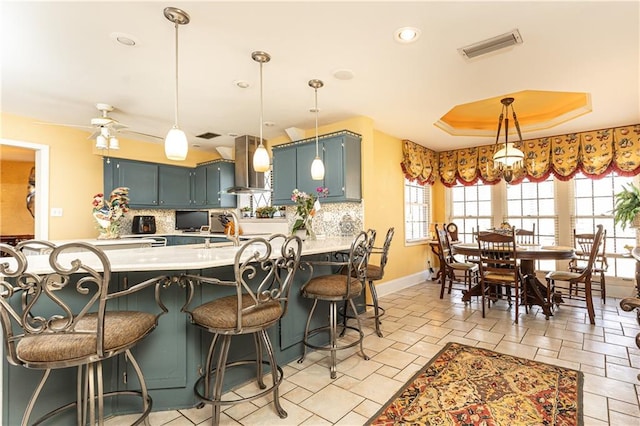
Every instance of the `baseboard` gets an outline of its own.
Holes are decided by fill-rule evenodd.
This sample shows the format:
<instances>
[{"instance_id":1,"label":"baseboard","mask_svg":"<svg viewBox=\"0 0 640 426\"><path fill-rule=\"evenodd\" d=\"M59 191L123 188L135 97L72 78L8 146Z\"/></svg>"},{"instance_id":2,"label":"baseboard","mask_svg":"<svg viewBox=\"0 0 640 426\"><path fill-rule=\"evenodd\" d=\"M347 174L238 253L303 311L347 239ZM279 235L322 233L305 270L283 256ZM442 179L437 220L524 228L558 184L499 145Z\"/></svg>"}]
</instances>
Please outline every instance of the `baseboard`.
<instances>
[{"instance_id":1,"label":"baseboard","mask_svg":"<svg viewBox=\"0 0 640 426\"><path fill-rule=\"evenodd\" d=\"M425 270L417 273L405 276L389 281L376 285L376 291L379 297L385 296L420 283L425 282Z\"/></svg>"}]
</instances>

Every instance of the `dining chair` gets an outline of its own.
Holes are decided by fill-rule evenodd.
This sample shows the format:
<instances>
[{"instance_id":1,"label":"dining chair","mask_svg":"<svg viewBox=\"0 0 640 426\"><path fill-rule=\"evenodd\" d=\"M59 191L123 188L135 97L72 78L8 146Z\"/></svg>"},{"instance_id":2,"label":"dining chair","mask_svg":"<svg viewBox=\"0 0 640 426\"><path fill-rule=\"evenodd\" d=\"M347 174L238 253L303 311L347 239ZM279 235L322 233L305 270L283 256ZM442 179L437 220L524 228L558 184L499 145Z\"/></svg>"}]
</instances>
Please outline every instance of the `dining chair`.
<instances>
[{"instance_id":1,"label":"dining chair","mask_svg":"<svg viewBox=\"0 0 640 426\"><path fill-rule=\"evenodd\" d=\"M534 222L531 230L524 229L520 228L521 229L516 229L516 244L536 244L536 235L535 233L536 225Z\"/></svg>"},{"instance_id":2,"label":"dining chair","mask_svg":"<svg viewBox=\"0 0 640 426\"><path fill-rule=\"evenodd\" d=\"M577 233L575 229L573 230L574 240L574 247L576 247L576 257L570 261L568 267L570 272L582 272L588 263L591 250L594 243L595 233ZM608 264L606 256L606 229L603 229L603 233L599 250L596 256L592 269L592 275L599 274L599 290L602 302L606 304L606 285L605 274L608 269ZM592 285L592 291L595 290ZM570 297L572 292L569 293Z\"/></svg>"},{"instance_id":3,"label":"dining chair","mask_svg":"<svg viewBox=\"0 0 640 426\"><path fill-rule=\"evenodd\" d=\"M510 232L499 232L482 231L478 232L477 239L479 254L479 265L480 271L479 276L482 301L482 315L485 316L485 299L487 299L487 304L490 308L491 301L496 301L504 296L508 299L509 306L515 305L515 324L519 323L519 306L522 299L527 301L526 287L522 284L519 261L517 257L515 228L511 228ZM527 303L524 310L528 312ZM505 293L500 292L504 287Z\"/></svg>"},{"instance_id":4,"label":"dining chair","mask_svg":"<svg viewBox=\"0 0 640 426\"><path fill-rule=\"evenodd\" d=\"M441 279L440 299L443 299L447 280L449 281L448 294L451 294L454 283L461 282L464 284L463 293L470 290L473 284L477 284L479 268L477 263L458 261L453 254L450 243L448 231L444 228L440 229L437 225L433 225L435 230L439 246L438 251L440 266L442 270ZM462 274L461 278L458 274Z\"/></svg>"},{"instance_id":5,"label":"dining chair","mask_svg":"<svg viewBox=\"0 0 640 426\"><path fill-rule=\"evenodd\" d=\"M312 277L314 269L321 266L331 268L332 272L313 277L302 286L301 293L303 297L314 300L308 315L303 338L303 353L297 363L302 363L306 356L307 348L330 352L330 377L334 380L337 376L337 351L348 349L359 344L361 353L365 361L369 359L364 350L363 343L364 335L354 299L361 295L366 281L366 273L370 247L370 243L366 232L361 231L354 239L346 259L328 260L316 260L304 262L305 267L309 267ZM310 330L311 321L319 301L329 302L329 323ZM341 330L338 330L338 304L346 301L352 310L357 323L357 327L346 325L346 315L344 323L340 324ZM312 337L321 333L329 333L328 344L312 343ZM347 329L358 332L356 339L339 341Z\"/></svg>"},{"instance_id":6,"label":"dining chair","mask_svg":"<svg viewBox=\"0 0 640 426\"><path fill-rule=\"evenodd\" d=\"M160 288L168 283L168 277L161 276L130 286L124 290L112 291L113 287L110 262L102 250L86 242L73 242L57 246L47 241L30 240L19 243L14 247L0 243L0 251L4 257L0 269L0 320L2 324L5 352L9 364L44 372L25 408L21 425L36 424L49 420L54 424L68 424L72 421L69 411L75 408L76 425L104 424L106 398L116 398L120 401L141 398L142 411L132 424L147 423L152 404L141 369L131 350L156 328L160 316L168 311L160 299ZM52 371L76 367L76 400L41 415L36 403ZM127 364L133 367L140 387L139 391L124 389L104 392L103 362L114 358L123 354ZM158 308L158 313L120 309L120 299L155 285L155 298ZM46 266L34 264L24 252L43 249L49 252ZM30 417L35 412L42 416L30 424Z\"/></svg>"},{"instance_id":7,"label":"dining chair","mask_svg":"<svg viewBox=\"0 0 640 426\"><path fill-rule=\"evenodd\" d=\"M595 313L592 296L592 289L591 280L593 272L593 268L597 258L604 233L603 229L603 225L599 224L594 237L592 241L588 259L586 264L580 272L563 271L552 271L546 274L548 300L554 300L555 307L565 306L582 308L586 308L588 313L589 319L591 324L595 325ZM585 301L584 306L573 302L574 300L581 301ZM567 300L563 297L562 290L566 291ZM572 299L572 303L567 301Z\"/></svg>"},{"instance_id":8,"label":"dining chair","mask_svg":"<svg viewBox=\"0 0 640 426\"><path fill-rule=\"evenodd\" d=\"M275 234L266 239L254 238L243 243L236 252L233 268L233 279L227 280L219 278L194 275L183 275L181 280L188 290L186 302L182 309L188 316L192 324L213 335L206 359L204 369L194 386L194 392L200 401L213 407L212 424L219 424L222 406L233 405L264 397L272 393L274 405L279 418L287 418L287 412L282 408L279 398L279 387L283 379L283 369L277 364L268 331L273 326L286 314L291 285L299 266L302 244L300 237ZM259 390L233 399L223 399L224 381L226 369L248 366L255 366L255 377ZM252 334L255 348L255 359L232 361L228 359L232 338ZM197 285L213 286L214 291L230 290L232 294L206 301L195 308L190 307L195 295ZM265 385L263 372L265 364L269 366L271 378L270 386ZM265 350L267 359L263 359ZM274 251L278 254L272 257Z\"/></svg>"}]
</instances>

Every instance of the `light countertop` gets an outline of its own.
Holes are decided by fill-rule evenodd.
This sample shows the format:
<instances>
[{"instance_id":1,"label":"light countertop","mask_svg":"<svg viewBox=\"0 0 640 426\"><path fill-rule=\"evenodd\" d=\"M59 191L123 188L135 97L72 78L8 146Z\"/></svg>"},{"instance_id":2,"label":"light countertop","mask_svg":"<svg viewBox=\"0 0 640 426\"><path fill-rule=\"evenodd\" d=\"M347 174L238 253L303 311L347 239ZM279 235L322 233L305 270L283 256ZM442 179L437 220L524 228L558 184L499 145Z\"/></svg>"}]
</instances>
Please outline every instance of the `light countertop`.
<instances>
[{"instance_id":1,"label":"light countertop","mask_svg":"<svg viewBox=\"0 0 640 426\"><path fill-rule=\"evenodd\" d=\"M138 271L178 271L209 268L231 265L233 264L235 255L239 247L231 246L226 243L219 243L220 245L211 244L211 248L206 248L201 244L160 247L145 247L104 251L111 264L111 270L115 272ZM302 255L308 255L338 251L350 249L353 238L330 238L303 242ZM79 259L86 265L99 270L103 270L101 264L91 252L77 252L64 254L60 259L61 261ZM51 272L48 255L30 255L28 259L30 270L37 274ZM8 262L11 267L13 260L9 258L1 258L0 263ZM279 252L275 246L273 253L275 257Z\"/></svg>"}]
</instances>

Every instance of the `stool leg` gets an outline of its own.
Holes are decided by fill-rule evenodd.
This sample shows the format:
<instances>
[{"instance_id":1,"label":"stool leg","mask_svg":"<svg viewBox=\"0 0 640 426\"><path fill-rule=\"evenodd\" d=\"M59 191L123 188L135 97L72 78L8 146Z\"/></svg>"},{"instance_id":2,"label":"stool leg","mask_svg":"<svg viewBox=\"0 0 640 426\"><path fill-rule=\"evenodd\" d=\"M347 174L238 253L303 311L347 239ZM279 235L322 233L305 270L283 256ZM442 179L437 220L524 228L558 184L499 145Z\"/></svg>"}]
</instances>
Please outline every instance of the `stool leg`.
<instances>
[{"instance_id":1,"label":"stool leg","mask_svg":"<svg viewBox=\"0 0 640 426\"><path fill-rule=\"evenodd\" d=\"M380 311L378 303L377 292L374 284L372 280L369 280L369 287L371 295L374 308L374 318L376 330L376 334L380 337L383 337L380 327L381 322L379 318L380 316Z\"/></svg>"},{"instance_id":2,"label":"stool leg","mask_svg":"<svg viewBox=\"0 0 640 426\"><path fill-rule=\"evenodd\" d=\"M51 370L47 369L43 374L43 376L38 385L34 391L31 398L28 403L24 413L21 425L23 426L27 426L30 415L37 399L42 389L50 374Z\"/></svg>"},{"instance_id":3,"label":"stool leg","mask_svg":"<svg viewBox=\"0 0 640 426\"><path fill-rule=\"evenodd\" d=\"M271 344L270 339L268 335L267 330L261 330L260 335L267 351L267 356L268 354L271 370L272 378L274 386L273 394L274 398L274 405L278 414L280 418L286 418L288 414L282 407L279 400L279 384L276 386L279 380L279 372L276 359L273 352L273 348Z\"/></svg>"},{"instance_id":4,"label":"stool leg","mask_svg":"<svg viewBox=\"0 0 640 426\"><path fill-rule=\"evenodd\" d=\"M317 304L318 300L316 299L315 298L311 309L308 316L306 324L305 329L303 340L303 353L301 357L297 362L299 363L303 362L306 355L307 341L308 334L311 320Z\"/></svg>"},{"instance_id":5,"label":"stool leg","mask_svg":"<svg viewBox=\"0 0 640 426\"><path fill-rule=\"evenodd\" d=\"M253 333L256 350L256 368L257 372L256 373L258 385L260 389L265 389L266 385L264 384L263 375L263 366L262 362L263 356L262 346L259 338L258 333Z\"/></svg>"},{"instance_id":6,"label":"stool leg","mask_svg":"<svg viewBox=\"0 0 640 426\"><path fill-rule=\"evenodd\" d=\"M210 345L206 360L204 374L204 395L206 399L211 399L211 393L210 388L211 390L210 379L210 373L212 370L212 362L216 344L219 336L218 334L214 334L212 341Z\"/></svg>"},{"instance_id":7,"label":"stool leg","mask_svg":"<svg viewBox=\"0 0 640 426\"><path fill-rule=\"evenodd\" d=\"M356 314L356 317L358 325L358 331L360 335L360 349L364 360L369 360L370 358L365 354L363 344L364 337L364 333L362 332L362 328L360 319ZM357 313L355 304L353 300L354 299L349 299L349 303L350 303L353 310Z\"/></svg>"},{"instance_id":8,"label":"stool leg","mask_svg":"<svg viewBox=\"0 0 640 426\"><path fill-rule=\"evenodd\" d=\"M137 361L133 356L130 351L130 349L126 349L125 355L134 369L138 378L139 383L141 387L141 393L143 401L143 406L144 412L150 411L150 400L148 396L148 392L145 380L139 365ZM144 425L149 426L150 425L148 417L148 413L144 420Z\"/></svg>"},{"instance_id":9,"label":"stool leg","mask_svg":"<svg viewBox=\"0 0 640 426\"><path fill-rule=\"evenodd\" d=\"M337 330L337 302L330 302L330 312L329 316L330 334L330 375L331 379L337 378L336 365ZM354 308L354 312L358 313L357 312ZM358 321L359 324L359 318Z\"/></svg>"},{"instance_id":10,"label":"stool leg","mask_svg":"<svg viewBox=\"0 0 640 426\"><path fill-rule=\"evenodd\" d=\"M231 335L224 335L222 338L222 342L219 356L216 371L215 385L213 392L213 408L212 423L217 426L220 423L221 407L220 403L222 392L224 373L225 373L228 355L231 339ZM205 373L210 375L210 370Z\"/></svg>"}]
</instances>

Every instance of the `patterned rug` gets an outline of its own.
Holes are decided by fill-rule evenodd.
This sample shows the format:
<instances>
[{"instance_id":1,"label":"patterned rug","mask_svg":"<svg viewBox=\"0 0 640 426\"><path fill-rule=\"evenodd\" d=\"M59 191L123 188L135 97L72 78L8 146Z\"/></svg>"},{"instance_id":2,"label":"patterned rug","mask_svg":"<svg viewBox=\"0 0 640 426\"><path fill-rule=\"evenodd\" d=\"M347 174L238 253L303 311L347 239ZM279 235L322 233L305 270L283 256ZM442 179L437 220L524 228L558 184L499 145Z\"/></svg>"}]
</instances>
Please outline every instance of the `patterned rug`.
<instances>
[{"instance_id":1,"label":"patterned rug","mask_svg":"<svg viewBox=\"0 0 640 426\"><path fill-rule=\"evenodd\" d=\"M582 400L583 376L581 372L456 343L448 343L429 363L404 385L402 389L369 420L368 425L485 425L489 426L542 425L583 425Z\"/></svg>"}]
</instances>

